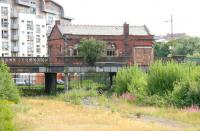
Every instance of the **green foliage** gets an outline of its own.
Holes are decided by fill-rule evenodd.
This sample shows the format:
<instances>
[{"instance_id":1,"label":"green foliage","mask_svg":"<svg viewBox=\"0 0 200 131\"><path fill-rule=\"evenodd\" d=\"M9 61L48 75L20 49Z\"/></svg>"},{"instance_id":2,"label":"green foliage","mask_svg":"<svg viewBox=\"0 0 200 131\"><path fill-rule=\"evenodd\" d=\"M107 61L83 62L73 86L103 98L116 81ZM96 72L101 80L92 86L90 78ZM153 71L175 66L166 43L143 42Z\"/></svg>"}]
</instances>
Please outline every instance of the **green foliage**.
<instances>
[{"instance_id":1,"label":"green foliage","mask_svg":"<svg viewBox=\"0 0 200 131\"><path fill-rule=\"evenodd\" d=\"M170 53L169 45L170 44L159 42L154 44L154 48L155 56L158 57L167 57Z\"/></svg>"},{"instance_id":2,"label":"green foliage","mask_svg":"<svg viewBox=\"0 0 200 131\"><path fill-rule=\"evenodd\" d=\"M178 81L182 78L184 69L183 71L180 64L176 63L177 62L172 62L162 63L161 61L157 61L149 67L148 78L147 77L148 89L148 93L151 95L157 94L158 95L163 95L167 94L167 93L172 91L174 87L174 83Z\"/></svg>"},{"instance_id":3,"label":"green foliage","mask_svg":"<svg viewBox=\"0 0 200 131\"><path fill-rule=\"evenodd\" d=\"M187 37L182 37L178 39L173 40L168 42L167 44L171 46L172 49L171 50L172 55L192 55L196 52L200 52L200 38L196 37L192 37L186 36Z\"/></svg>"},{"instance_id":4,"label":"green foliage","mask_svg":"<svg viewBox=\"0 0 200 131\"><path fill-rule=\"evenodd\" d=\"M16 130L14 125L13 124L12 120L14 115L10 107L8 102L4 101L0 101L0 131L14 131Z\"/></svg>"},{"instance_id":5,"label":"green foliage","mask_svg":"<svg viewBox=\"0 0 200 131\"><path fill-rule=\"evenodd\" d=\"M9 70L7 66L5 64L1 63L0 64L0 99L12 101L14 102L18 102L20 97L19 94L19 93L16 86L15 85L9 72Z\"/></svg>"},{"instance_id":6,"label":"green foliage","mask_svg":"<svg viewBox=\"0 0 200 131\"><path fill-rule=\"evenodd\" d=\"M93 97L97 96L97 92L94 90L77 89L76 89L72 89L74 90L71 90L68 92L64 94L61 94L59 97L60 99L70 103L73 104L81 104L81 100L84 98L89 97Z\"/></svg>"},{"instance_id":7,"label":"green foliage","mask_svg":"<svg viewBox=\"0 0 200 131\"><path fill-rule=\"evenodd\" d=\"M138 66L134 66L129 68L124 68L119 71L118 71L117 75L115 79L115 86L114 84L115 92L119 95L120 95L126 92L130 92L135 93L138 91L140 91L146 87L146 75Z\"/></svg>"},{"instance_id":8,"label":"green foliage","mask_svg":"<svg viewBox=\"0 0 200 131\"><path fill-rule=\"evenodd\" d=\"M186 106L191 107L192 105L196 105L200 107L200 80L196 81L193 79L189 79L187 80L186 80L176 83L174 89L172 93L169 97L170 103L178 107L182 107Z\"/></svg>"},{"instance_id":9,"label":"green foliage","mask_svg":"<svg viewBox=\"0 0 200 131\"><path fill-rule=\"evenodd\" d=\"M116 77L115 82L115 91L120 95L126 92L128 92L135 96L136 98L135 102L140 105L144 105L153 106L151 105L160 106L166 106L173 105L179 107L190 106L195 105L200 106L200 67L192 63L177 63L172 61L170 62L162 63L161 61L157 61L150 66L149 70L146 74L137 67L133 67L126 69L125 68L119 71Z\"/></svg>"},{"instance_id":10,"label":"green foliage","mask_svg":"<svg viewBox=\"0 0 200 131\"><path fill-rule=\"evenodd\" d=\"M153 96L149 95L151 96L147 95L139 94L137 95L136 104L143 106L152 106L163 107L168 105L167 101L168 102L167 96L151 95Z\"/></svg>"},{"instance_id":11,"label":"green foliage","mask_svg":"<svg viewBox=\"0 0 200 131\"><path fill-rule=\"evenodd\" d=\"M91 80L85 80L81 81L71 81L70 84L70 88L75 89L81 89L82 88L88 90L92 90L90 89L95 90L100 88L104 88L105 86L106 85L95 82Z\"/></svg>"},{"instance_id":12,"label":"green foliage","mask_svg":"<svg viewBox=\"0 0 200 131\"><path fill-rule=\"evenodd\" d=\"M81 40L78 48L79 52L79 54L82 58L83 56L84 61L90 65L94 65L95 63L98 59L99 58L103 55L103 53L105 46L105 42L101 41L98 41L92 38L88 39L83 39Z\"/></svg>"}]
</instances>

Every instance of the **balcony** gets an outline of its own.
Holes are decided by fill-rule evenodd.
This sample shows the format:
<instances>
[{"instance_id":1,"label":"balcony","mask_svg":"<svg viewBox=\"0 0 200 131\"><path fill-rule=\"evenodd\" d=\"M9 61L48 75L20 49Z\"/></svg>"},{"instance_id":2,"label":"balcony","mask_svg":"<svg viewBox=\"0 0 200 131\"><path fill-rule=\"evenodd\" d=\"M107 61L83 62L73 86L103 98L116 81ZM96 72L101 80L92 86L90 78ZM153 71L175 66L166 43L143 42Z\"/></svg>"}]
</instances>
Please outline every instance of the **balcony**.
<instances>
[{"instance_id":1,"label":"balcony","mask_svg":"<svg viewBox=\"0 0 200 131\"><path fill-rule=\"evenodd\" d=\"M11 13L11 18L18 18L18 16L19 16L17 12L13 10Z\"/></svg>"},{"instance_id":2,"label":"balcony","mask_svg":"<svg viewBox=\"0 0 200 131\"><path fill-rule=\"evenodd\" d=\"M17 30L19 26L17 23L12 23L11 25L11 29Z\"/></svg>"},{"instance_id":3,"label":"balcony","mask_svg":"<svg viewBox=\"0 0 200 131\"><path fill-rule=\"evenodd\" d=\"M35 4L34 0L16 0L16 2L17 4L29 7L36 7L36 2Z\"/></svg>"},{"instance_id":4,"label":"balcony","mask_svg":"<svg viewBox=\"0 0 200 131\"><path fill-rule=\"evenodd\" d=\"M19 52L19 47L12 47L11 50L13 52Z\"/></svg>"},{"instance_id":5,"label":"balcony","mask_svg":"<svg viewBox=\"0 0 200 131\"><path fill-rule=\"evenodd\" d=\"M17 35L12 35L11 38L11 40L16 41L20 40L19 39L19 36Z\"/></svg>"}]
</instances>

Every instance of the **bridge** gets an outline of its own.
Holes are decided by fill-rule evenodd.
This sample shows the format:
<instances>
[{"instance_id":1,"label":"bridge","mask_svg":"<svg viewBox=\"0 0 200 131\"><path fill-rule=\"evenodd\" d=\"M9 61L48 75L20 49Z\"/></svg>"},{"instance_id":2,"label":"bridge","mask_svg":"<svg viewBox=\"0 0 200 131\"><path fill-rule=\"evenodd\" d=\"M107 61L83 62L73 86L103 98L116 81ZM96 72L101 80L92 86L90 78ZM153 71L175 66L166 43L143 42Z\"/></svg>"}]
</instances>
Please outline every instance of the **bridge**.
<instances>
[{"instance_id":1,"label":"bridge","mask_svg":"<svg viewBox=\"0 0 200 131\"><path fill-rule=\"evenodd\" d=\"M102 57L102 58L98 60L94 66L91 66L84 62L81 57L80 57L59 56L58 58L57 56L57 63L52 63L50 57L0 57L0 62L7 64L10 69L11 74L12 73L44 73L45 75L45 89L46 93L51 93L56 91L56 87L57 73L65 73L65 84L67 87L68 79L68 73L72 73L76 72L76 73L97 72L106 72L110 74L110 78L112 82L112 78L114 74L115 75L118 70L123 67L128 66L128 60L131 58L127 57Z\"/></svg>"}]
</instances>

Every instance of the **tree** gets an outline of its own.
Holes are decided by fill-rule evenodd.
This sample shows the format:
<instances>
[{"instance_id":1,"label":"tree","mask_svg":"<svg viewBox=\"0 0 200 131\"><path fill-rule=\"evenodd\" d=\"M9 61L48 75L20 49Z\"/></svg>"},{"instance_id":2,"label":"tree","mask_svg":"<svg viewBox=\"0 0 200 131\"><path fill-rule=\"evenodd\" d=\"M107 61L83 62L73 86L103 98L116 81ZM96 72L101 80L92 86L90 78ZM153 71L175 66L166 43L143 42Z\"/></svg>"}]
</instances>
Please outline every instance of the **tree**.
<instances>
[{"instance_id":1,"label":"tree","mask_svg":"<svg viewBox=\"0 0 200 131\"><path fill-rule=\"evenodd\" d=\"M172 48L171 51L172 55L193 55L195 53L199 53L200 51L200 38L196 37L192 37L186 36L187 37L182 37L168 42L168 46L169 44Z\"/></svg>"},{"instance_id":2,"label":"tree","mask_svg":"<svg viewBox=\"0 0 200 131\"><path fill-rule=\"evenodd\" d=\"M78 49L79 51L79 56L82 57L83 57L84 61L90 65L94 65L95 63L103 54L105 46L106 45L104 41L100 41L93 39L95 38L92 38L88 39L81 39Z\"/></svg>"},{"instance_id":3,"label":"tree","mask_svg":"<svg viewBox=\"0 0 200 131\"><path fill-rule=\"evenodd\" d=\"M169 45L166 43L158 42L154 44L154 48L155 56L158 57L167 57L170 53Z\"/></svg>"},{"instance_id":4,"label":"tree","mask_svg":"<svg viewBox=\"0 0 200 131\"><path fill-rule=\"evenodd\" d=\"M0 62L0 100L7 100L15 102L18 102L20 97L19 93L16 86L15 85L9 72L9 71L8 67L4 64Z\"/></svg>"}]
</instances>

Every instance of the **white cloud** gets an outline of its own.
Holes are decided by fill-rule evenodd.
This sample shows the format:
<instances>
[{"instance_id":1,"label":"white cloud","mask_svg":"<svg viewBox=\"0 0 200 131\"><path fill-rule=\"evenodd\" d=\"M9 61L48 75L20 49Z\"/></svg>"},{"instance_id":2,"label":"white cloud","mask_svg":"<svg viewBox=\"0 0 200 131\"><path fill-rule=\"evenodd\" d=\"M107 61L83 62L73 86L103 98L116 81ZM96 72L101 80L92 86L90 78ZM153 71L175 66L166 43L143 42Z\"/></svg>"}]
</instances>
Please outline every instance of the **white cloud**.
<instances>
[{"instance_id":1,"label":"white cloud","mask_svg":"<svg viewBox=\"0 0 200 131\"><path fill-rule=\"evenodd\" d=\"M125 21L132 25L139 25L146 24L149 28L153 34L163 34L170 33L170 23L163 22L170 19L170 14L173 13L174 17L174 32L182 32L186 33L190 35L200 36L200 7L199 9L200 1L198 0L54 0L61 4L62 4L65 10L65 15L76 19L72 23L79 24L105 24L118 25L122 25Z\"/></svg>"}]
</instances>

